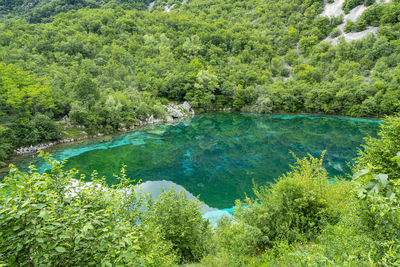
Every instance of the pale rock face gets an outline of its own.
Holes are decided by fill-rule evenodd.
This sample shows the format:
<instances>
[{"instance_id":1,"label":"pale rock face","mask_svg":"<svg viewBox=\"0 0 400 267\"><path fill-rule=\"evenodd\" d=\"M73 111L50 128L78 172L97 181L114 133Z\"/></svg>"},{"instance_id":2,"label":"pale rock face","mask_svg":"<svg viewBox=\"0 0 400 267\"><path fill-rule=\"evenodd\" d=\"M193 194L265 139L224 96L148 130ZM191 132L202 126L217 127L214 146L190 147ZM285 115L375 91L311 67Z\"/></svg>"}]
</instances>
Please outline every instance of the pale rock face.
<instances>
[{"instance_id":1,"label":"pale rock face","mask_svg":"<svg viewBox=\"0 0 400 267\"><path fill-rule=\"evenodd\" d=\"M344 16L344 21L348 21L347 20L355 22L360 18L362 14L367 8L367 7L363 5L360 5L351 10L348 14Z\"/></svg>"},{"instance_id":2,"label":"pale rock face","mask_svg":"<svg viewBox=\"0 0 400 267\"><path fill-rule=\"evenodd\" d=\"M150 13L153 8L155 3L155 2L151 2L148 6L148 10Z\"/></svg>"},{"instance_id":3,"label":"pale rock face","mask_svg":"<svg viewBox=\"0 0 400 267\"><path fill-rule=\"evenodd\" d=\"M182 108L188 112L190 111L191 107L189 103L185 101L181 106Z\"/></svg>"},{"instance_id":4,"label":"pale rock face","mask_svg":"<svg viewBox=\"0 0 400 267\"><path fill-rule=\"evenodd\" d=\"M168 111L169 115L173 118L179 118L183 117L183 115L181 111L172 107L168 107Z\"/></svg>"},{"instance_id":5,"label":"pale rock face","mask_svg":"<svg viewBox=\"0 0 400 267\"><path fill-rule=\"evenodd\" d=\"M331 18L333 17L340 16L342 13L344 16L344 13L342 9L342 6L344 2L344 0L336 0L332 3L329 3L325 2L325 7L324 12L320 15L323 16Z\"/></svg>"},{"instance_id":6,"label":"pale rock face","mask_svg":"<svg viewBox=\"0 0 400 267\"><path fill-rule=\"evenodd\" d=\"M152 115L145 121L149 124L153 124L154 122L154 116Z\"/></svg>"},{"instance_id":7,"label":"pale rock face","mask_svg":"<svg viewBox=\"0 0 400 267\"><path fill-rule=\"evenodd\" d=\"M365 5L360 5L351 10L348 14L345 15L342 9L342 6L345 0L335 0L333 4L326 3L324 11L320 16L325 16L330 18L337 17L344 14L344 23L337 27L343 32L340 36L333 38L329 36L322 41L330 42L333 45L338 45L340 38L344 38L345 42L350 42L354 40L362 39L369 34L373 34L376 35L377 31L377 27L369 27L365 30L360 32L355 32L345 33L344 30L347 21L351 21L354 22L358 21L362 14L368 7L364 6ZM379 3L387 3L391 2L391 0L383 0Z\"/></svg>"},{"instance_id":8,"label":"pale rock face","mask_svg":"<svg viewBox=\"0 0 400 267\"><path fill-rule=\"evenodd\" d=\"M171 11L174 6L174 4L169 7L167 6L164 7L164 12L168 12L167 13Z\"/></svg>"},{"instance_id":9,"label":"pale rock face","mask_svg":"<svg viewBox=\"0 0 400 267\"><path fill-rule=\"evenodd\" d=\"M340 39L340 37L343 37L346 42L352 42L350 41L361 39L369 34L373 34L376 35L378 28L376 27L369 27L365 30L360 32L356 32L344 33L338 37L334 38L329 37L329 36L322 41L330 42L332 45L336 45L339 43Z\"/></svg>"},{"instance_id":10,"label":"pale rock face","mask_svg":"<svg viewBox=\"0 0 400 267\"><path fill-rule=\"evenodd\" d=\"M186 116L190 114L191 115L195 114L188 102L184 102L184 103L179 105L172 103L170 103L167 107L168 114L173 118L181 118Z\"/></svg>"}]
</instances>

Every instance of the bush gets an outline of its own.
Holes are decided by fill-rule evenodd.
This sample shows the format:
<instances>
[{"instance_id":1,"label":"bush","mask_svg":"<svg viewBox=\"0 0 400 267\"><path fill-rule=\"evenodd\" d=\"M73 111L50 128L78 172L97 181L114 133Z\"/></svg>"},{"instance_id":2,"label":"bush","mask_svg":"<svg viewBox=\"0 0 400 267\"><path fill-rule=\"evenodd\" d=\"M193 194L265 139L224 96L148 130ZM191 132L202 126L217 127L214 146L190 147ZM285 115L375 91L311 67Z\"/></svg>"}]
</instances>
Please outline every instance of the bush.
<instances>
[{"instance_id":1,"label":"bush","mask_svg":"<svg viewBox=\"0 0 400 267\"><path fill-rule=\"evenodd\" d=\"M273 103L271 99L271 97L264 95L260 96L260 98L259 96L254 105L254 110L259 113L271 113L273 108Z\"/></svg>"},{"instance_id":2,"label":"bush","mask_svg":"<svg viewBox=\"0 0 400 267\"><path fill-rule=\"evenodd\" d=\"M123 170L120 175L121 183L114 189L107 189L104 180L95 179L89 185L73 179L77 174L76 170L62 171L62 164L45 157L51 167L46 173L40 174L31 166L29 174L25 174L12 167L9 174L0 185L0 243L0 261L12 266L98 266L102 265L159 266L169 266L173 264L176 258L169 244L163 241L158 230L137 224L141 217L140 209L143 205L143 198L134 192L134 187L127 185L128 181Z\"/></svg>"},{"instance_id":3,"label":"bush","mask_svg":"<svg viewBox=\"0 0 400 267\"><path fill-rule=\"evenodd\" d=\"M244 223L238 223L233 221L228 217L222 217L218 222L216 234L219 245L219 249L224 252L235 256L239 258L244 255L251 256L255 256L259 251L258 249L260 246L259 242L263 239L262 231L258 228Z\"/></svg>"},{"instance_id":4,"label":"bush","mask_svg":"<svg viewBox=\"0 0 400 267\"><path fill-rule=\"evenodd\" d=\"M294 242L312 240L316 238L326 224L337 222L341 211L347 208L345 201L345 195L348 191L346 184L339 181L333 184L329 182L326 171L322 166L322 159L318 159L311 157L297 160L297 164L292 171L281 177L277 183L270 186L263 186L254 188L256 199L252 200L248 198L244 203L238 203L238 210L234 217L241 223L244 223L257 228L262 232L262 237L258 243L258 248L261 249L272 246L277 242L284 241L290 243Z\"/></svg>"},{"instance_id":5,"label":"bush","mask_svg":"<svg viewBox=\"0 0 400 267\"><path fill-rule=\"evenodd\" d=\"M199 206L199 202L195 200L191 200L187 199L184 190L178 193L173 188L161 194L159 200L155 200L153 204L149 206L149 212L147 220L149 224L158 226L163 234L165 239L171 242L173 246L177 251L180 258L181 262L188 262L199 261L202 257L208 253L210 248L211 232L209 221L202 218L202 213Z\"/></svg>"},{"instance_id":6,"label":"bush","mask_svg":"<svg viewBox=\"0 0 400 267\"><path fill-rule=\"evenodd\" d=\"M8 156L12 154L13 150L12 139L13 134L11 130L11 129L4 127L0 125L0 168L4 167L5 163L2 163L2 160L5 160Z\"/></svg>"},{"instance_id":7,"label":"bush","mask_svg":"<svg viewBox=\"0 0 400 267\"><path fill-rule=\"evenodd\" d=\"M37 113L32 119L24 123L22 122L15 128L17 140L16 143L21 146L28 146L31 144L35 144L43 142L52 141L59 139L61 137L61 133L59 127L56 122L55 122L47 116L43 114Z\"/></svg>"},{"instance_id":8,"label":"bush","mask_svg":"<svg viewBox=\"0 0 400 267\"><path fill-rule=\"evenodd\" d=\"M342 7L343 11L347 14L348 13L354 8L364 3L364 0L345 0Z\"/></svg>"},{"instance_id":9,"label":"bush","mask_svg":"<svg viewBox=\"0 0 400 267\"><path fill-rule=\"evenodd\" d=\"M400 119L397 114L396 116L386 117L380 126L380 130L377 138L370 137L366 138L366 143L360 151L359 156L356 160L356 170L360 170L368 168L371 164L376 170L376 172L386 174L388 175L389 179L399 179L400 167L397 162L393 159L400 150Z\"/></svg>"},{"instance_id":10,"label":"bush","mask_svg":"<svg viewBox=\"0 0 400 267\"><path fill-rule=\"evenodd\" d=\"M331 33L330 36L331 38L335 38L341 35L342 33L342 32L339 28L335 28Z\"/></svg>"},{"instance_id":11,"label":"bush","mask_svg":"<svg viewBox=\"0 0 400 267\"><path fill-rule=\"evenodd\" d=\"M355 27L355 23L352 21L348 20L347 22L346 20L346 23L344 31L347 33L348 33L352 32L354 27Z\"/></svg>"}]
</instances>

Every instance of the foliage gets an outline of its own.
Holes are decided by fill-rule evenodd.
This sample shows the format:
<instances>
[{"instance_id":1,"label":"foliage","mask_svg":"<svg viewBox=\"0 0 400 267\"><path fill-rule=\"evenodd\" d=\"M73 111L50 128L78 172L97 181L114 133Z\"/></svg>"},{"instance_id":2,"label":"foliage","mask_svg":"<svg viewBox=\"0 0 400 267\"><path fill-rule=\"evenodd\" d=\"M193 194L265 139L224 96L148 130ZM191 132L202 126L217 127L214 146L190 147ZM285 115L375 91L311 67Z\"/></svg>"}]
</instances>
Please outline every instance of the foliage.
<instances>
[{"instance_id":1,"label":"foliage","mask_svg":"<svg viewBox=\"0 0 400 267\"><path fill-rule=\"evenodd\" d=\"M71 122L82 124L92 133L99 131L109 133L119 129L132 127L137 121L167 115L161 103L168 101L180 102L187 101L199 112L227 109L256 112L298 112L336 114L352 116L379 116L400 112L399 68L399 3L375 4L368 8L357 22L347 24L346 31L362 30L369 26L378 26L378 36L371 35L349 43L342 41L336 46L321 41L330 35L334 37L341 32L335 27L343 21L342 17L330 19L319 16L323 7L323 1L256 0L246 1L189 1L183 4L179 1L156 1L152 12L136 10L146 8L150 1L127 0L31 1L19 0L0 4L1 9L16 18L3 20L0 26L1 97L0 116L7 115L2 126L11 129L16 129L9 124L23 125L38 112L57 120L69 114ZM361 2L347 0L344 6L349 8ZM171 12L158 12L172 6ZM49 23L30 24L30 22L45 22ZM369 6L372 1L362 2Z\"/></svg>"},{"instance_id":2,"label":"foliage","mask_svg":"<svg viewBox=\"0 0 400 267\"><path fill-rule=\"evenodd\" d=\"M74 179L78 174L77 170L62 171L62 163L51 161L46 154L45 157L50 167L47 173L39 174L32 165L29 173L25 174L12 167L10 172L1 185L0 198L2 208L0 212L0 222L1 236L0 261L13 265L93 265L131 264L145 266L169 266L176 260L169 244L163 241L161 234L158 230L140 226L136 223L142 216L143 196L134 192L134 186L127 184L128 180L122 169L120 178L122 182L114 189L106 189L104 179L98 179L94 173L90 185Z\"/></svg>"},{"instance_id":3,"label":"foliage","mask_svg":"<svg viewBox=\"0 0 400 267\"><path fill-rule=\"evenodd\" d=\"M5 66L0 64L0 94L6 105L6 112L10 113L12 112L17 113L17 112L29 114L33 114L37 112L42 112L54 108L54 103L55 101L53 97L51 88L46 81L37 79L20 68L18 66L12 65Z\"/></svg>"},{"instance_id":4,"label":"foliage","mask_svg":"<svg viewBox=\"0 0 400 267\"><path fill-rule=\"evenodd\" d=\"M18 125L15 129L14 143L15 141L18 146L27 146L41 142L52 141L59 139L61 135L59 127L54 121L47 116L43 114L37 113L32 119L25 123Z\"/></svg>"},{"instance_id":5,"label":"foliage","mask_svg":"<svg viewBox=\"0 0 400 267\"><path fill-rule=\"evenodd\" d=\"M68 0L43 0L39 1L31 0L16 0L14 1L5 1L0 4L0 15L7 17L22 16L31 22L35 23L44 22L48 22L52 20L54 16L60 13L86 8L114 8L118 7L126 9L146 9L151 0L102 0L98 1L90 0L76 0L72 1Z\"/></svg>"},{"instance_id":6,"label":"foliage","mask_svg":"<svg viewBox=\"0 0 400 267\"><path fill-rule=\"evenodd\" d=\"M0 64L0 127L0 138L1 142L0 149L0 161L6 159L12 152L15 147L23 145L27 146L41 142L56 140L60 137L60 132L57 125L52 119L53 111L57 112L56 107L56 101L51 87L46 80L37 78L26 72L16 65L10 65L6 66Z\"/></svg>"},{"instance_id":7,"label":"foliage","mask_svg":"<svg viewBox=\"0 0 400 267\"><path fill-rule=\"evenodd\" d=\"M77 170L63 171L63 164L49 159L48 155L43 155L51 168L41 175L31 166L29 173L22 173L13 167L0 186L0 241L3 245L0 249L0 262L11 265L57 265L61 262L70 265L106 265L118 264L148 266L171 266L178 262L186 264L200 261L202 266L247 266L256 265L291 266L295 265L326 266L370 266L395 266L399 264L400 240L400 182L398 173L394 169L400 165L400 150L395 155L375 152L385 143L389 143L385 150L396 150L395 143L399 136L396 131L399 121L397 116L386 118L378 138L369 138L357 161L353 180L330 179L322 166L322 160L311 156L298 160L289 172L270 185L254 186L255 197L238 200L233 217L223 217L212 230L208 222L203 218L198 200L187 200L185 193L172 189L161 194L159 199L153 201L143 196L126 176L123 168L119 176L120 184L111 189L94 171L88 184L76 179L79 174ZM394 165L385 164L390 160Z\"/></svg>"},{"instance_id":8,"label":"foliage","mask_svg":"<svg viewBox=\"0 0 400 267\"><path fill-rule=\"evenodd\" d=\"M259 248L267 247L282 239L290 242L311 240L315 238L325 224L335 221L339 211L339 206L343 207L344 203L337 202L341 193L339 190L342 189L339 182L334 186L330 184L325 170L321 167L322 159L316 159L310 156L310 159L297 160L297 166L292 171L281 177L277 183L267 187L255 188L256 201L248 199L244 203L239 204L239 208L245 206L244 210L238 213L237 218L243 222L257 228L263 233L263 237L260 241Z\"/></svg>"},{"instance_id":9,"label":"foliage","mask_svg":"<svg viewBox=\"0 0 400 267\"><path fill-rule=\"evenodd\" d=\"M368 6L372 5L375 1L376 0L345 0L342 7L343 11L347 14L348 13L354 8L360 5L364 5Z\"/></svg>"},{"instance_id":10,"label":"foliage","mask_svg":"<svg viewBox=\"0 0 400 267\"><path fill-rule=\"evenodd\" d=\"M359 156L357 159L357 170L361 171L364 169L372 168L370 173L375 175L382 174L387 175L389 180L394 180L398 178L400 171L400 167L395 159L395 158L400 150L400 121L397 114L396 116L387 117L380 126L379 137L375 138L370 137L366 138L366 143L363 147L364 149L359 152ZM363 184L366 184L370 181L368 179L363 179ZM364 175L365 178L370 177L365 175Z\"/></svg>"},{"instance_id":11,"label":"foliage","mask_svg":"<svg viewBox=\"0 0 400 267\"><path fill-rule=\"evenodd\" d=\"M149 213L146 222L158 226L163 235L166 240L171 242L174 249L176 249L182 263L183 262L187 262L198 261L207 254L210 248L211 230L208 220L203 219L201 211L197 201L187 199L184 191L176 192L172 187L169 191L163 192L158 200L155 200L149 208Z\"/></svg>"},{"instance_id":12,"label":"foliage","mask_svg":"<svg viewBox=\"0 0 400 267\"><path fill-rule=\"evenodd\" d=\"M10 129L2 126L0 124L0 167L4 167L5 163L2 163L2 160L6 159L12 152L12 147L13 149L12 142L12 133Z\"/></svg>"},{"instance_id":13,"label":"foliage","mask_svg":"<svg viewBox=\"0 0 400 267\"><path fill-rule=\"evenodd\" d=\"M88 132L102 131L109 133L150 117L162 118L167 115L164 104L169 101L181 102L187 100L199 112L228 108L261 113L284 112L301 112L365 116L379 116L400 113L400 1L376 5L374 0L344 0L343 10L347 13L360 4L370 6L357 22L346 22L345 31L362 31L368 26L378 27L378 34L348 43L342 39L334 46L321 40L341 35L336 27L344 17L330 19L322 17L323 1L279 0L226 1L222 0L157 1L151 13L144 11L151 1L127 0L29 1L2 1L0 6L0 165L12 152L14 148L59 139L60 131L54 121L69 115L72 122L84 125ZM105 187L104 180L95 178L91 186L78 185L82 188L75 196L70 192L72 179L78 175L76 171L62 171L60 163L52 162L50 171L41 175L33 169L28 175L13 169L2 184L0 220L0 262L15 265L96 265L103 264L152 265L156 266L203 260L204 264L237 266L263 264L278 265L399 265L400 246L399 181L400 124L397 115L385 119L378 138L368 138L356 161L354 181L329 180L319 158L299 159L297 165L273 185L255 187L256 197L239 202L233 220L221 221L213 234L195 203L175 191L165 192L161 199L147 205L147 213L140 209L145 201L135 194L122 190L96 190ZM173 5L173 9L168 14L159 11Z\"/></svg>"}]
</instances>

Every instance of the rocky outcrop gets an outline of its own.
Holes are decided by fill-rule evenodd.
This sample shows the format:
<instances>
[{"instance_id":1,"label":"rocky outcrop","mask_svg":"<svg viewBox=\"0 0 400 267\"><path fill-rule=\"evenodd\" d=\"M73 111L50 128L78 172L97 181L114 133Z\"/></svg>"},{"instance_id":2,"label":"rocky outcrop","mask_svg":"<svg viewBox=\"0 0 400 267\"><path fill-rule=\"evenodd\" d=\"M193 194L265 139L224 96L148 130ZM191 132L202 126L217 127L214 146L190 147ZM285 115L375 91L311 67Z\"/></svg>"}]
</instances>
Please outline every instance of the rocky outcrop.
<instances>
[{"instance_id":1,"label":"rocky outcrop","mask_svg":"<svg viewBox=\"0 0 400 267\"><path fill-rule=\"evenodd\" d=\"M188 102L184 102L184 103L179 105L172 103L170 103L167 107L168 114L173 118L180 118L185 117L189 115L194 115L194 112Z\"/></svg>"},{"instance_id":2,"label":"rocky outcrop","mask_svg":"<svg viewBox=\"0 0 400 267\"><path fill-rule=\"evenodd\" d=\"M336 0L332 3L327 3L325 0L325 5L323 13L321 15L329 18L338 17L343 14L343 23L336 28L340 30L340 35L334 37L328 36L322 41L329 42L333 45L337 45L342 37L346 42L350 42L354 40L359 40L370 34L372 34L376 36L378 27L371 27L373 26L368 27L364 30L359 32L353 32L345 33L345 26L347 21L356 22L358 21L364 11L369 8L363 5L360 5L354 8L346 15L342 9L344 0ZM380 0L376 2L379 4L383 4L391 2L390 0Z\"/></svg>"},{"instance_id":3,"label":"rocky outcrop","mask_svg":"<svg viewBox=\"0 0 400 267\"><path fill-rule=\"evenodd\" d=\"M173 120L184 118L189 116L193 116L195 113L188 102L185 102L181 104L170 103L165 106L168 113L167 117L164 119L155 119L153 115L146 119L142 121L138 121L128 129L124 127L117 130L121 132L125 132L131 129L142 126L150 124L155 124L167 122L168 123L175 121ZM89 136L86 136L82 138L73 139L75 138L68 139L64 139L52 142L45 143L30 147L24 147L14 150L14 153L18 155L30 154L35 153L38 149L44 150L53 146L59 144L69 143L83 140L89 138ZM103 133L99 133L96 135L92 136L92 138L100 137L105 135ZM78 128L83 128L85 127L77 125ZM85 131L81 133L86 133Z\"/></svg>"},{"instance_id":4,"label":"rocky outcrop","mask_svg":"<svg viewBox=\"0 0 400 267\"><path fill-rule=\"evenodd\" d=\"M137 122L137 126L142 126L148 124L155 124L165 122L172 122L176 119L179 119L195 115L195 113L188 102L185 102L182 104L169 103L166 107L167 112L168 114L165 119L154 119L153 115L148 118L144 121Z\"/></svg>"},{"instance_id":5,"label":"rocky outcrop","mask_svg":"<svg viewBox=\"0 0 400 267\"><path fill-rule=\"evenodd\" d=\"M46 143L39 144L35 146L29 147L24 147L16 149L14 151L15 154L20 155L36 153L39 149L44 150L58 144L70 143L86 139L87 137L85 138L78 138L64 139ZM99 136L102 135L104 134L99 134Z\"/></svg>"}]
</instances>

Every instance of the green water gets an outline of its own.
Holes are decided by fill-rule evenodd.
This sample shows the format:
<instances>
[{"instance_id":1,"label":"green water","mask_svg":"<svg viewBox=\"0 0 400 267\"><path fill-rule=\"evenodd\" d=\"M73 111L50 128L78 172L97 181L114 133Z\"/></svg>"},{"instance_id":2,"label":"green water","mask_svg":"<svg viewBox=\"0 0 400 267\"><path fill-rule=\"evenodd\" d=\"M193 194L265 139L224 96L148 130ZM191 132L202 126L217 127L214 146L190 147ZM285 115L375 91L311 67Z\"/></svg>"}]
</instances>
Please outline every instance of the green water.
<instances>
[{"instance_id":1,"label":"green water","mask_svg":"<svg viewBox=\"0 0 400 267\"><path fill-rule=\"evenodd\" d=\"M233 206L235 200L251 193L253 184L266 184L286 172L294 161L290 151L301 157L309 153L314 156L319 156L323 150L327 150L325 158L325 166L330 174L344 176L349 172L348 164L355 156L366 135L376 136L379 121L336 117L301 115L263 115L232 113L216 113L196 116L175 124L152 126L133 132L62 147L53 150L54 157L58 159L69 158L65 168L78 168L82 173L89 174L96 169L101 176L106 176L109 183L116 183L113 174L118 172L123 164L127 165L127 173L130 178L145 181L171 181L181 186L194 195L198 195L208 206L221 209ZM32 161L42 169L46 168L40 160L29 157L16 162L18 166L26 166L28 161Z\"/></svg>"}]
</instances>

